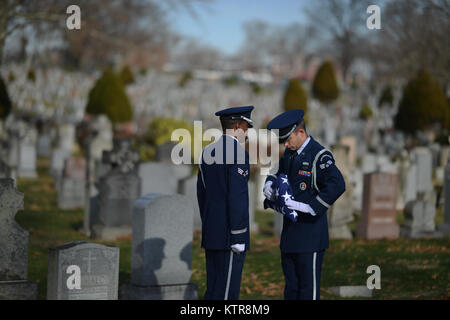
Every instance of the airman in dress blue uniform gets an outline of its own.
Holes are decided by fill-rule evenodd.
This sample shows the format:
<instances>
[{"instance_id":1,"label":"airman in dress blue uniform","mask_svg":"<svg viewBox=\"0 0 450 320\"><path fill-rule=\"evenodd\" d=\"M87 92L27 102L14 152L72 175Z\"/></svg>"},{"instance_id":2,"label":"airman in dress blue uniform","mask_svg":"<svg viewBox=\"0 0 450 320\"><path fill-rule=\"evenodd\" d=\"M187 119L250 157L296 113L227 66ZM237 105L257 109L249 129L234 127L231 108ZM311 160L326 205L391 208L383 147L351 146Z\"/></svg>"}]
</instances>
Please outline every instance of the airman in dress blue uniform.
<instances>
[{"instance_id":1,"label":"airman in dress blue uniform","mask_svg":"<svg viewBox=\"0 0 450 320\"><path fill-rule=\"evenodd\" d=\"M271 186L281 173L286 174L293 191L294 200L290 199L286 203L289 209L296 210L298 218L295 223L286 216L283 217L283 227L280 242L282 265L285 281L284 299L298 299L313 300L320 299L320 287L321 269L325 250L329 247L328 225L326 211L345 191L345 183L342 175L336 165L332 153L307 134L303 117L304 111L299 109L285 112L272 119L266 128L270 130L279 129L279 144L284 144L286 148L284 154L281 158L276 172L271 172L267 178L264 188L264 193L267 199L274 200L275 193Z\"/></svg>"},{"instance_id":2,"label":"airman in dress blue uniform","mask_svg":"<svg viewBox=\"0 0 450 320\"><path fill-rule=\"evenodd\" d=\"M215 113L219 116L224 133L219 140L207 146L203 149L200 157L197 181L197 194L202 224L202 246L205 250L206 262L207 284L205 299L212 300L237 300L239 296L241 278L246 252L249 248L249 206L248 183L250 172L248 152L241 146L240 142L245 142L247 129L253 125L250 117L253 106L228 108Z\"/></svg>"}]
</instances>

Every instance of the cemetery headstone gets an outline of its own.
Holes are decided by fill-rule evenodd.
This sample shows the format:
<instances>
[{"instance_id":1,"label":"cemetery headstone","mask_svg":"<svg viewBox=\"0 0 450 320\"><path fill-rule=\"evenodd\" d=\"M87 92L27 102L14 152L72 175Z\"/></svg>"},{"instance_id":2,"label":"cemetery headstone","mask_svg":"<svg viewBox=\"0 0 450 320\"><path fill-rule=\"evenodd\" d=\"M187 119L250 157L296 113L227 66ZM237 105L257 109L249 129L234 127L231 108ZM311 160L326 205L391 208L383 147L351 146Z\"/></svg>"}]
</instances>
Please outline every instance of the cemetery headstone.
<instances>
[{"instance_id":1,"label":"cemetery headstone","mask_svg":"<svg viewBox=\"0 0 450 320\"><path fill-rule=\"evenodd\" d=\"M49 134L48 133L46 134L40 134L37 141L37 155L43 157L50 157L51 155L51 138Z\"/></svg>"},{"instance_id":2,"label":"cemetery headstone","mask_svg":"<svg viewBox=\"0 0 450 320\"><path fill-rule=\"evenodd\" d=\"M405 218L401 230L401 235L405 237L415 238L426 237L439 237L443 234L436 232L434 219L436 214L435 201L436 203L436 196L432 182L432 173L433 159L431 151L424 147L418 147L413 150L412 154L412 158L415 168L415 172L416 198L406 203L404 211Z\"/></svg>"},{"instance_id":3,"label":"cemetery headstone","mask_svg":"<svg viewBox=\"0 0 450 320\"><path fill-rule=\"evenodd\" d=\"M434 221L436 210L433 204L430 201L418 200L407 202L404 211L405 221L402 227L402 236L412 238L430 237L438 236L435 232L435 225Z\"/></svg>"},{"instance_id":4,"label":"cemetery headstone","mask_svg":"<svg viewBox=\"0 0 450 320\"><path fill-rule=\"evenodd\" d=\"M376 155L371 153L367 153L363 155L361 159L361 163L363 174L370 173L376 171L377 167Z\"/></svg>"},{"instance_id":5,"label":"cemetery headstone","mask_svg":"<svg viewBox=\"0 0 450 320\"><path fill-rule=\"evenodd\" d=\"M36 149L35 145L22 143L20 146L20 160L18 168L18 176L26 178L37 178L36 167Z\"/></svg>"},{"instance_id":6,"label":"cemetery headstone","mask_svg":"<svg viewBox=\"0 0 450 320\"><path fill-rule=\"evenodd\" d=\"M336 295L340 297L346 297L344 298L353 297L362 297L371 298L373 290L368 289L366 285L362 286L341 286L333 287L329 288L330 291Z\"/></svg>"},{"instance_id":7,"label":"cemetery headstone","mask_svg":"<svg viewBox=\"0 0 450 320\"><path fill-rule=\"evenodd\" d=\"M279 214L281 213L274 212L273 222L274 228L274 235L279 237L280 236L281 236L283 225L283 215Z\"/></svg>"},{"instance_id":8,"label":"cemetery headstone","mask_svg":"<svg viewBox=\"0 0 450 320\"><path fill-rule=\"evenodd\" d=\"M252 233L258 233L259 229L259 225L257 224L255 220L256 206L256 194L257 192L256 187L256 183L252 181L248 181L249 211L249 217L250 229Z\"/></svg>"},{"instance_id":9,"label":"cemetery headstone","mask_svg":"<svg viewBox=\"0 0 450 320\"><path fill-rule=\"evenodd\" d=\"M156 149L155 160L155 161L159 162L172 163L171 155L172 151L172 150L175 145L173 142L167 142L157 147L159 148Z\"/></svg>"},{"instance_id":10,"label":"cemetery headstone","mask_svg":"<svg viewBox=\"0 0 450 320\"><path fill-rule=\"evenodd\" d=\"M363 203L361 220L357 227L356 232L357 236L365 239L398 238L399 234L399 227L396 222L396 215L397 179L396 174L384 173L371 173L364 175Z\"/></svg>"},{"instance_id":11,"label":"cemetery headstone","mask_svg":"<svg viewBox=\"0 0 450 320\"><path fill-rule=\"evenodd\" d=\"M60 185L58 189L58 207L61 209L71 209L81 207L85 204L85 178L86 162L84 158L78 157L70 157L65 160L65 164Z\"/></svg>"},{"instance_id":12,"label":"cemetery headstone","mask_svg":"<svg viewBox=\"0 0 450 320\"><path fill-rule=\"evenodd\" d=\"M102 162L111 164L111 170L99 180L99 203L98 217L91 216L92 226L91 235L94 237L110 240L116 239L117 237L124 236L131 234L131 219L134 202L140 195L140 190L141 180L137 172L137 164L139 160L139 153L131 148L131 141L126 139L115 139L113 151L104 151Z\"/></svg>"},{"instance_id":13,"label":"cemetery headstone","mask_svg":"<svg viewBox=\"0 0 450 320\"><path fill-rule=\"evenodd\" d=\"M119 262L119 248L81 241L69 243L49 249L49 256L47 286L47 300L118 300Z\"/></svg>"},{"instance_id":14,"label":"cemetery headstone","mask_svg":"<svg viewBox=\"0 0 450 320\"><path fill-rule=\"evenodd\" d=\"M66 150L68 154L72 153L72 149L74 145L75 139L75 127L73 124L69 123L64 123L59 126L58 135L58 141L57 148L60 148Z\"/></svg>"},{"instance_id":15,"label":"cemetery headstone","mask_svg":"<svg viewBox=\"0 0 450 320\"><path fill-rule=\"evenodd\" d=\"M196 230L201 230L202 225L201 222L200 212L198 204L197 195L197 175L193 175L188 178L182 180L181 193L182 194L189 198L189 199L193 204L194 208L193 221L194 232Z\"/></svg>"},{"instance_id":16,"label":"cemetery headstone","mask_svg":"<svg viewBox=\"0 0 450 320\"><path fill-rule=\"evenodd\" d=\"M0 299L37 299L37 284L27 281L28 249L29 233L18 225L14 218L16 214L19 210L23 210L24 202L24 194L15 189L13 179L0 179Z\"/></svg>"},{"instance_id":17,"label":"cemetery headstone","mask_svg":"<svg viewBox=\"0 0 450 320\"><path fill-rule=\"evenodd\" d=\"M356 154L357 142L357 138L354 136L344 136L340 138L340 143L338 144L346 146L349 148L348 152L348 156L349 166L354 166L356 162Z\"/></svg>"},{"instance_id":18,"label":"cemetery headstone","mask_svg":"<svg viewBox=\"0 0 450 320\"><path fill-rule=\"evenodd\" d=\"M133 211L133 228L131 270L131 283L122 287L121 291L123 299L153 299L158 300L169 299L178 300L182 299L189 300L198 298L197 286L191 283L192 245L193 233L192 235L194 209L193 204L186 196L178 195L147 194L139 198L135 203Z\"/></svg>"},{"instance_id":19,"label":"cemetery headstone","mask_svg":"<svg viewBox=\"0 0 450 320\"><path fill-rule=\"evenodd\" d=\"M352 170L349 164L349 157L350 147L343 145L334 145L332 149L336 164L339 168L344 178L346 186L346 191L331 207L327 212L330 238L341 239L352 239L352 234L348 225L353 219L353 186L350 182L349 179Z\"/></svg>"},{"instance_id":20,"label":"cemetery headstone","mask_svg":"<svg viewBox=\"0 0 450 320\"><path fill-rule=\"evenodd\" d=\"M60 149L54 149L51 156L50 173L53 176L54 180L55 189L58 189L60 184L61 179L64 167L64 163L66 158L70 156L70 154L66 151L68 150Z\"/></svg>"},{"instance_id":21,"label":"cemetery headstone","mask_svg":"<svg viewBox=\"0 0 450 320\"><path fill-rule=\"evenodd\" d=\"M444 185L444 190L443 194L444 200L444 220L443 224L439 225L439 231L441 231L444 235L449 236L450 236L450 161L448 161L446 167L445 166Z\"/></svg>"}]
</instances>

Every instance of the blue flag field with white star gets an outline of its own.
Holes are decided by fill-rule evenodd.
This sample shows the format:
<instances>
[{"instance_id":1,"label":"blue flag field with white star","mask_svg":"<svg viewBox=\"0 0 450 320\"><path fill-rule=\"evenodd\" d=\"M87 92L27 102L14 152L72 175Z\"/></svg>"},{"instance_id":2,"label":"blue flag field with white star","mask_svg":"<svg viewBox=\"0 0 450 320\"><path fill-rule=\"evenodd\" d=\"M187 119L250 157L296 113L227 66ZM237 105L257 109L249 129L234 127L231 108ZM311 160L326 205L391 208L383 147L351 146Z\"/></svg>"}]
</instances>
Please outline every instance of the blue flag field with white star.
<instances>
[{"instance_id":1,"label":"blue flag field with white star","mask_svg":"<svg viewBox=\"0 0 450 320\"><path fill-rule=\"evenodd\" d=\"M270 208L283 215L284 215L294 222L297 222L298 216L297 211L289 209L286 205L286 201L290 199L294 200L292 189L288 180L287 176L284 174L280 174L277 178L272 185L272 187L275 193L275 200L271 201L267 199L264 200L264 209Z\"/></svg>"}]
</instances>

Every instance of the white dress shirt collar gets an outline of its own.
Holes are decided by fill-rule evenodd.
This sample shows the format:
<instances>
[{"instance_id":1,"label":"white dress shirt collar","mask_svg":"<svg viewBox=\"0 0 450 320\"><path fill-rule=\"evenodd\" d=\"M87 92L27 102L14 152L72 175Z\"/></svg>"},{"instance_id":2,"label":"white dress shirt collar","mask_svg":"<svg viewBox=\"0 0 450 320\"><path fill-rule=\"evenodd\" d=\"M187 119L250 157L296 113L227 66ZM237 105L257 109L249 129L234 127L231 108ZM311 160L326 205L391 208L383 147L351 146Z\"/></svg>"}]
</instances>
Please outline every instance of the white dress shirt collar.
<instances>
[{"instance_id":1,"label":"white dress shirt collar","mask_svg":"<svg viewBox=\"0 0 450 320\"><path fill-rule=\"evenodd\" d=\"M299 149L298 148L297 152L299 155L305 148L309 142L311 138L310 136L309 136Z\"/></svg>"},{"instance_id":2,"label":"white dress shirt collar","mask_svg":"<svg viewBox=\"0 0 450 320\"><path fill-rule=\"evenodd\" d=\"M238 142L240 141L235 137L231 135L227 134L223 134L223 136L228 136L234 139Z\"/></svg>"}]
</instances>

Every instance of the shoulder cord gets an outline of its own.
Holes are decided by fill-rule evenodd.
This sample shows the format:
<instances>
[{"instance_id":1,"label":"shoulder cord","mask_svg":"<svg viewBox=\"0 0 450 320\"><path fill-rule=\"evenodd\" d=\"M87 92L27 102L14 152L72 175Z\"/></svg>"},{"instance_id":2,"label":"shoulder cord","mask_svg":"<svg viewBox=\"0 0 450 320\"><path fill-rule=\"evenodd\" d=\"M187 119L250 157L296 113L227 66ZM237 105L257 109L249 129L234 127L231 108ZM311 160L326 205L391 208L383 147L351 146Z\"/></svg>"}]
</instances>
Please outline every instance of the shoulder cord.
<instances>
[{"instance_id":1,"label":"shoulder cord","mask_svg":"<svg viewBox=\"0 0 450 320\"><path fill-rule=\"evenodd\" d=\"M311 187L313 187L318 191L316 192L320 192L319 188L317 187L316 178L317 174L316 165L319 158L322 154L328 151L329 152L332 154L331 151L325 148L324 148L317 153L314 159L312 167L312 172Z\"/></svg>"}]
</instances>

